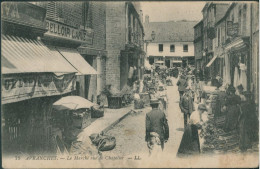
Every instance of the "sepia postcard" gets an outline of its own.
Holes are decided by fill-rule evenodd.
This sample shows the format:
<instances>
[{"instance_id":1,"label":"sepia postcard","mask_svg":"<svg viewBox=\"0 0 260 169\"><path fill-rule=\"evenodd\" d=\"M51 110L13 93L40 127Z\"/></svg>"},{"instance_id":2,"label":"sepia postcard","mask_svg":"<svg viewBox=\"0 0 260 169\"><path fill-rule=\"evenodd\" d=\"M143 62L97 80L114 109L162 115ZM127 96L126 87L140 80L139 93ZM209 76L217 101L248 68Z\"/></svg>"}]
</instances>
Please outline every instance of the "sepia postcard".
<instances>
[{"instance_id":1,"label":"sepia postcard","mask_svg":"<svg viewBox=\"0 0 260 169\"><path fill-rule=\"evenodd\" d=\"M259 3L255 1L3 1L1 5L1 124L2 168L239 168L259 168Z\"/></svg>"}]
</instances>

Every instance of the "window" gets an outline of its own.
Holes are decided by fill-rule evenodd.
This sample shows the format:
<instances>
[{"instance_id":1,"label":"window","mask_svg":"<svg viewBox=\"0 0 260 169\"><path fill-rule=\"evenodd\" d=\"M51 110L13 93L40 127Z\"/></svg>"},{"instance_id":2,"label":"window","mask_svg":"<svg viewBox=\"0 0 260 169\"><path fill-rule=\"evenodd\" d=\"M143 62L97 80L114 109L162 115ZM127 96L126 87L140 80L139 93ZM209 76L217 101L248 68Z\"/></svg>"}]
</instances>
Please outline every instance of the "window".
<instances>
[{"instance_id":1,"label":"window","mask_svg":"<svg viewBox=\"0 0 260 169\"><path fill-rule=\"evenodd\" d=\"M175 45L170 45L170 52L175 52Z\"/></svg>"},{"instance_id":2,"label":"window","mask_svg":"<svg viewBox=\"0 0 260 169\"><path fill-rule=\"evenodd\" d=\"M188 45L186 44L184 45L183 46L183 52L188 52Z\"/></svg>"},{"instance_id":3,"label":"window","mask_svg":"<svg viewBox=\"0 0 260 169\"><path fill-rule=\"evenodd\" d=\"M163 44L159 44L159 52L162 52L163 50Z\"/></svg>"}]
</instances>

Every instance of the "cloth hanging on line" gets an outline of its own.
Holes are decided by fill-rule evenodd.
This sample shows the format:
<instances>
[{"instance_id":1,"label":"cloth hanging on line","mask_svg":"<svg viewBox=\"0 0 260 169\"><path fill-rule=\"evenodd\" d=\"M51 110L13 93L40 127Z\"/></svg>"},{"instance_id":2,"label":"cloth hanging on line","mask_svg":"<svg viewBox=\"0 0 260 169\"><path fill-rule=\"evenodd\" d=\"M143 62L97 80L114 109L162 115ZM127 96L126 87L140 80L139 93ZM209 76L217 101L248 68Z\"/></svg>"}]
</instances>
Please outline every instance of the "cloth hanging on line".
<instances>
[{"instance_id":1,"label":"cloth hanging on line","mask_svg":"<svg viewBox=\"0 0 260 169\"><path fill-rule=\"evenodd\" d=\"M239 76L238 68L236 65L234 72L234 79L233 86L236 87L239 85L240 85L240 81Z\"/></svg>"},{"instance_id":2,"label":"cloth hanging on line","mask_svg":"<svg viewBox=\"0 0 260 169\"><path fill-rule=\"evenodd\" d=\"M225 69L224 70L225 74L225 78L223 79L224 81L225 86L227 84L231 84L230 68L229 56L227 54L225 57Z\"/></svg>"},{"instance_id":3,"label":"cloth hanging on line","mask_svg":"<svg viewBox=\"0 0 260 169\"><path fill-rule=\"evenodd\" d=\"M245 64L240 64L240 73L241 71L240 76L240 85L241 83L244 89L244 91L247 91L247 79L246 70L247 68Z\"/></svg>"}]
</instances>

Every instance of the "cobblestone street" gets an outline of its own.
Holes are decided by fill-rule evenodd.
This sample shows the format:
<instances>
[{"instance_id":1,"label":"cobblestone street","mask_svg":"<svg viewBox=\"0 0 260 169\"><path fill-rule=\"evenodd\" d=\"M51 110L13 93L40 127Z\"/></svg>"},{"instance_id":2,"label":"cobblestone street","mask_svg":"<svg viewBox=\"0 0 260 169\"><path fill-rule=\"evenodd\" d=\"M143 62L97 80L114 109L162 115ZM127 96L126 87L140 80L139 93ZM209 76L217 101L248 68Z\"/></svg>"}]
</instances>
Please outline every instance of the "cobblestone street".
<instances>
[{"instance_id":1,"label":"cobblestone street","mask_svg":"<svg viewBox=\"0 0 260 169\"><path fill-rule=\"evenodd\" d=\"M112 155L123 156L129 158L133 158L141 154L144 156L148 156L148 149L145 140L145 114L151 110L150 106L140 110L141 112L133 113L132 113L127 117L115 126L109 131L106 133L116 137L117 144L115 149L111 151L107 152L103 152L103 156L114 156ZM168 141L165 145L165 152L173 158L175 158L180 142L183 132L183 118L179 108L179 96L176 85L176 79L173 79L174 86L168 86L167 88L168 102L168 110L167 115L170 132L170 137Z\"/></svg>"}]
</instances>

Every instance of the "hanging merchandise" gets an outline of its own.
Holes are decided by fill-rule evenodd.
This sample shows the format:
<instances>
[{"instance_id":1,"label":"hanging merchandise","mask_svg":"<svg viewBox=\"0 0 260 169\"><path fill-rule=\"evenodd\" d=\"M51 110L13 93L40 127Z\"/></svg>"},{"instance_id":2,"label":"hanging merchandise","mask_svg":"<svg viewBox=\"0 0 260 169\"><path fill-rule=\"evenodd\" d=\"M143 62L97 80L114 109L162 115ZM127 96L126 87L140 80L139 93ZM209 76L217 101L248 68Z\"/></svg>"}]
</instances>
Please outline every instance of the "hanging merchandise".
<instances>
[{"instance_id":1,"label":"hanging merchandise","mask_svg":"<svg viewBox=\"0 0 260 169\"><path fill-rule=\"evenodd\" d=\"M245 64L241 63L240 66L240 85L241 83L245 91L247 90L247 79L246 70L247 68Z\"/></svg>"},{"instance_id":2,"label":"hanging merchandise","mask_svg":"<svg viewBox=\"0 0 260 169\"><path fill-rule=\"evenodd\" d=\"M225 84L231 84L230 68L230 64L229 55L226 55L225 60L225 80L224 78Z\"/></svg>"},{"instance_id":3,"label":"hanging merchandise","mask_svg":"<svg viewBox=\"0 0 260 169\"><path fill-rule=\"evenodd\" d=\"M239 75L238 68L239 67L235 66L234 75L234 79L233 86L236 87L239 85L240 85Z\"/></svg>"},{"instance_id":4,"label":"hanging merchandise","mask_svg":"<svg viewBox=\"0 0 260 169\"><path fill-rule=\"evenodd\" d=\"M131 67L129 69L128 78L131 79L133 77L134 69L135 68Z\"/></svg>"}]
</instances>

